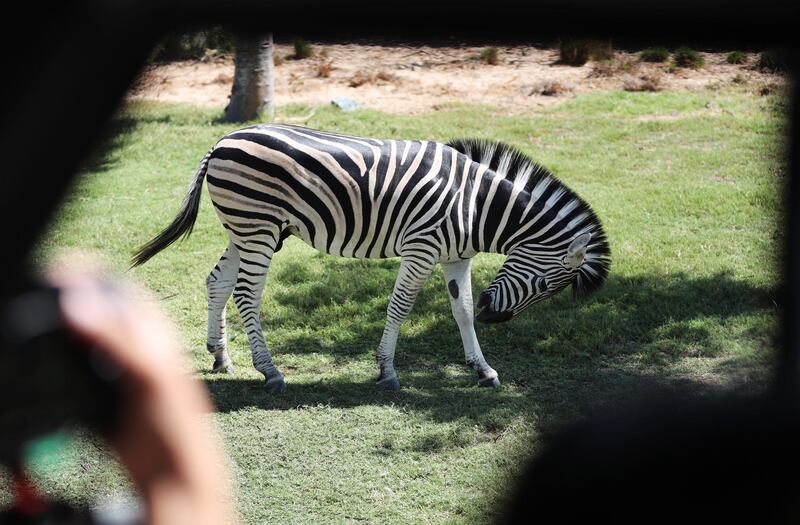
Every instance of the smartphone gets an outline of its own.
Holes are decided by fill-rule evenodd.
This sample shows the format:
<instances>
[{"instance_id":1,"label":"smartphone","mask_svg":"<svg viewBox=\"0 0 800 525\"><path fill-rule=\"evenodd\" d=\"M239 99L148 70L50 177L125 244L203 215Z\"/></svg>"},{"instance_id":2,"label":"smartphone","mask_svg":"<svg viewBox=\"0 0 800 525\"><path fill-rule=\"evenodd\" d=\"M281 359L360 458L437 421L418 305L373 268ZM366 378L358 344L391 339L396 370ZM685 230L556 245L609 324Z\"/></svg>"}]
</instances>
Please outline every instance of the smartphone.
<instances>
[{"instance_id":1,"label":"smartphone","mask_svg":"<svg viewBox=\"0 0 800 525\"><path fill-rule=\"evenodd\" d=\"M40 437L76 425L107 432L114 426L119 402L119 383L122 373L120 369L71 333L64 323L59 301L59 290L53 286L38 285L0 305L0 462L9 465L18 464L28 444Z\"/></svg>"}]
</instances>

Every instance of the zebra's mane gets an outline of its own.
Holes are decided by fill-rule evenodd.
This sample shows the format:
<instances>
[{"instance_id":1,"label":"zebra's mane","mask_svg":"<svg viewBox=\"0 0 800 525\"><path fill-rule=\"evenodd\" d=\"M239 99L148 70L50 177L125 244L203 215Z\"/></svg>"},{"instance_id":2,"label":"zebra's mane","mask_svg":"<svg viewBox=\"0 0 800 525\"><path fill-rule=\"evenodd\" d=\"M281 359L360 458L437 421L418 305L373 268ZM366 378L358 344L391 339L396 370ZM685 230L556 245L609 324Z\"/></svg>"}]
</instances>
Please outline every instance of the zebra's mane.
<instances>
[{"instance_id":1,"label":"zebra's mane","mask_svg":"<svg viewBox=\"0 0 800 525\"><path fill-rule=\"evenodd\" d=\"M610 268L610 248L604 231L598 217L586 202L557 178L547 168L536 162L515 147L498 141L476 138L462 138L449 141L447 145L464 154L472 160L486 166L503 178L513 183L515 187L532 194L543 181L547 187L554 186L554 192L562 193L569 198L561 202L575 201L577 210L585 216L574 228L590 232L592 236L585 259L572 286L573 296L577 299L588 297L603 285L607 278Z\"/></svg>"}]
</instances>

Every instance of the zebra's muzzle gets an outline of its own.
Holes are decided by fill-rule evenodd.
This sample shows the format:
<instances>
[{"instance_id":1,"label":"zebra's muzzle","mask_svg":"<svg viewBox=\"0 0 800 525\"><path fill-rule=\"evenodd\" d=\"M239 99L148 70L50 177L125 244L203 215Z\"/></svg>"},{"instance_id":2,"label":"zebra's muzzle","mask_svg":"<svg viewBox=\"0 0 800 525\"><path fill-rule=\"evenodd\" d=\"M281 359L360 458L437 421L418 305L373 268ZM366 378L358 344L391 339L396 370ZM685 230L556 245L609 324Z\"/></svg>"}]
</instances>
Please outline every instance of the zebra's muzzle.
<instances>
[{"instance_id":1,"label":"zebra's muzzle","mask_svg":"<svg viewBox=\"0 0 800 525\"><path fill-rule=\"evenodd\" d=\"M508 320L513 317L513 313L510 311L506 311L498 312L494 310L489 306L479 310L475 317L476 321L483 323L490 324L500 323Z\"/></svg>"},{"instance_id":2,"label":"zebra's muzzle","mask_svg":"<svg viewBox=\"0 0 800 525\"><path fill-rule=\"evenodd\" d=\"M484 291L480 296L475 308L479 309L475 316L475 320L482 323L491 324L503 322L513 317L513 313L509 311L497 312L492 306L493 293Z\"/></svg>"}]
</instances>

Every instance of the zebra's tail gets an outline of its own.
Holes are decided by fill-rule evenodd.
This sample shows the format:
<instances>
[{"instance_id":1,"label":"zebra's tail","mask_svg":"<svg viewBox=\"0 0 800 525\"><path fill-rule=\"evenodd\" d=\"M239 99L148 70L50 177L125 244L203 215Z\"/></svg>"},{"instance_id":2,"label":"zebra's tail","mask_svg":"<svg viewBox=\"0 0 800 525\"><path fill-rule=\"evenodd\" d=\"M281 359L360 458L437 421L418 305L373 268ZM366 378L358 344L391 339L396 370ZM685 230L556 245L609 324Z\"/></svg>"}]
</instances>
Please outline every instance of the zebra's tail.
<instances>
[{"instance_id":1,"label":"zebra's tail","mask_svg":"<svg viewBox=\"0 0 800 525\"><path fill-rule=\"evenodd\" d=\"M141 265L179 239L188 237L191 233L198 214L203 181L205 177L209 161L213 148L204 157L196 171L188 192L175 219L162 231L154 238L140 248L134 255L131 262L131 268Z\"/></svg>"}]
</instances>

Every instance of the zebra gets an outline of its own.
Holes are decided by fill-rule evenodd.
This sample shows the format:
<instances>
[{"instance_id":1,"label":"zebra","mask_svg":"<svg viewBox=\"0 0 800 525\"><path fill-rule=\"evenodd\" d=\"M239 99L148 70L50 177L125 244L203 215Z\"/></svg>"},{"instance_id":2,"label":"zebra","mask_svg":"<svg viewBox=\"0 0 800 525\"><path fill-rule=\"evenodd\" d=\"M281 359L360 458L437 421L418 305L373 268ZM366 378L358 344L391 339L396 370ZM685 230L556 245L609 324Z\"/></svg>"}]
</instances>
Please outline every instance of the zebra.
<instances>
[{"instance_id":1,"label":"zebra","mask_svg":"<svg viewBox=\"0 0 800 525\"><path fill-rule=\"evenodd\" d=\"M476 335L474 322L495 323L506 321L570 285L576 298L586 297L602 286L610 270L610 247L600 221L589 205L545 168L511 145L485 139L457 139L446 143L423 140L384 140L344 135L291 125L263 124L237 129L221 138L201 160L176 219L134 254L132 266L141 265L175 241L190 234L197 216L204 178L216 213L227 231L229 244L206 280L208 300L208 333L206 349L214 356L213 372L234 372L226 342L226 305L232 294L247 333L254 367L265 376L264 388L270 393L286 389L284 376L274 363L263 334L260 316L262 294L272 259L289 236L295 236L321 252L349 258L401 258L395 285L389 301L385 326L376 354L379 371L375 386L388 391L401 388L393 360L400 327L410 312L421 287L437 264L441 264L453 315L461 335L467 365L477 373L478 386L499 387L498 373L486 362ZM508 258L473 307L470 261L479 251L506 254Z\"/></svg>"}]
</instances>

